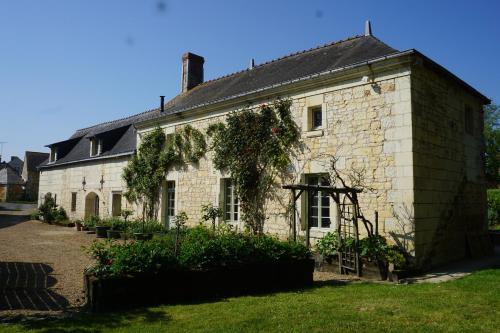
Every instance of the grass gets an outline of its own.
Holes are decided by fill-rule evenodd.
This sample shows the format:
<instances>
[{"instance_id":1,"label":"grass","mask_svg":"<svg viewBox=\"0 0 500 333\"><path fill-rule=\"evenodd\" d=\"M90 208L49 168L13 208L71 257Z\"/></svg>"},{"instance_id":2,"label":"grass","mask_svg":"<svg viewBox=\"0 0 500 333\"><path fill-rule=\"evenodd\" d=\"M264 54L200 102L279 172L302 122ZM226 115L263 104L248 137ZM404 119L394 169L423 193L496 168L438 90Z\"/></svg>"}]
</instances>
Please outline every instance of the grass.
<instances>
[{"instance_id":1,"label":"grass","mask_svg":"<svg viewBox=\"0 0 500 333\"><path fill-rule=\"evenodd\" d=\"M496 225L491 225L489 226L489 230L496 231L500 231L500 224L494 224Z\"/></svg>"},{"instance_id":2,"label":"grass","mask_svg":"<svg viewBox=\"0 0 500 333\"><path fill-rule=\"evenodd\" d=\"M500 307L500 269L491 269L478 272L462 279L438 284L401 285L369 283L357 283L317 286L306 290L273 294L264 296L249 296L196 304L171 305L147 308L133 311L94 315L86 314L68 319L0 326L0 331L8 333L27 332L142 332L346 332L500 332L500 317L497 312Z\"/></svg>"}]
</instances>

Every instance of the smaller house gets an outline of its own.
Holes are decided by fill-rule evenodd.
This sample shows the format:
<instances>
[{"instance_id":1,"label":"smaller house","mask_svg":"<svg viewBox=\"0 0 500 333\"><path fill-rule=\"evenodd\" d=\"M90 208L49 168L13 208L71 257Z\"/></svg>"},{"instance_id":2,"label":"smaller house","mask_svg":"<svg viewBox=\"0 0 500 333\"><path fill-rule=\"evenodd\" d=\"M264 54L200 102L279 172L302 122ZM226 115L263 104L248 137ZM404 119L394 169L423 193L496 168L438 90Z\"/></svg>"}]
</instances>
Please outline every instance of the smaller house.
<instances>
[{"instance_id":1,"label":"smaller house","mask_svg":"<svg viewBox=\"0 0 500 333\"><path fill-rule=\"evenodd\" d=\"M31 201L35 201L38 199L39 183L39 172L38 167L50 157L48 153L26 151L21 175L25 183L25 199Z\"/></svg>"},{"instance_id":2,"label":"smaller house","mask_svg":"<svg viewBox=\"0 0 500 333\"><path fill-rule=\"evenodd\" d=\"M8 161L9 166L10 166L15 170L18 175L22 175L21 174L23 167L24 162L19 157L15 156L11 156L11 158L9 162Z\"/></svg>"},{"instance_id":3,"label":"smaller house","mask_svg":"<svg viewBox=\"0 0 500 333\"><path fill-rule=\"evenodd\" d=\"M5 163L0 165L0 202L9 201L22 200L24 192L23 189L24 182L22 178L18 174L16 170L7 163Z\"/></svg>"}]
</instances>

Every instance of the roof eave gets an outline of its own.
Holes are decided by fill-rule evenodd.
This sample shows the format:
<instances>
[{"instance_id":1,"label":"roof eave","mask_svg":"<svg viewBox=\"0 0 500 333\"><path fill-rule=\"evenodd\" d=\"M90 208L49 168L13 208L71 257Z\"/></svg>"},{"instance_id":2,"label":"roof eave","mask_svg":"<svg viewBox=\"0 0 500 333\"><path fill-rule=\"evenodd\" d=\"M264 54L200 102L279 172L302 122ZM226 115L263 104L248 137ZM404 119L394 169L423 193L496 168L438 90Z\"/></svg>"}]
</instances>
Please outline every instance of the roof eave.
<instances>
[{"instance_id":1,"label":"roof eave","mask_svg":"<svg viewBox=\"0 0 500 333\"><path fill-rule=\"evenodd\" d=\"M135 149L132 151L110 155L100 156L89 158L82 159L60 163L56 163L57 161L53 163L49 163L44 165L41 165L37 167L38 170L55 168L56 167L68 165L73 164L88 162L99 160L101 160L117 158L131 155L135 153Z\"/></svg>"}]
</instances>

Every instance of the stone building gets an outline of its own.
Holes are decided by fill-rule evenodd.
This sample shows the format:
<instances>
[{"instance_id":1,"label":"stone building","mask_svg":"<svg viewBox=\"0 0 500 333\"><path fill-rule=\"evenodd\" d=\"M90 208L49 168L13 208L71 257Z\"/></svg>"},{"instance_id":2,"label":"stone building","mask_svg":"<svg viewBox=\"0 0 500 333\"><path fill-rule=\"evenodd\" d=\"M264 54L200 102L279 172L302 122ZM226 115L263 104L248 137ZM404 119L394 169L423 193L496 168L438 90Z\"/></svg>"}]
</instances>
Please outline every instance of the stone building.
<instances>
[{"instance_id":1,"label":"stone building","mask_svg":"<svg viewBox=\"0 0 500 333\"><path fill-rule=\"evenodd\" d=\"M16 170L7 163L0 166L0 202L21 200L23 197L23 186L24 182L22 178L18 174Z\"/></svg>"},{"instance_id":2,"label":"stone building","mask_svg":"<svg viewBox=\"0 0 500 333\"><path fill-rule=\"evenodd\" d=\"M67 209L71 218L82 218L93 214L116 215L124 206L138 210L120 196L125 189L121 173L142 135L159 125L168 134L187 124L204 131L212 122L223 121L228 113L270 102L279 97L291 99L293 116L302 131L303 152L291 166L293 181L320 184L333 154L341 171L362 170L366 186L373 189L360 194L360 203L365 216L372 218L378 211L380 231L394 242L402 244L415 256L419 265L428 266L463 257L479 242L486 226L485 182L483 160L484 146L482 133L484 105L491 102L469 85L441 66L414 49L399 51L376 39L368 28L365 34L289 55L258 65L252 64L248 69L205 82L203 78L204 59L189 52L183 56L182 92L160 108L119 120L79 130L67 140L49 145L51 152L49 162L40 168L40 197L49 192L57 196L58 203ZM170 171L164 181L160 217L166 225L179 210L187 212L190 223L195 224L201 219L201 204L212 203L224 209L224 221L242 228L238 202L230 178L214 169L210 151L199 163ZM311 236L317 238L334 229L337 224L335 206L323 192L311 200L306 198L297 203L298 220L308 220L311 227ZM266 231L285 237L289 235L291 228L286 206L289 199L289 192L281 189L268 207Z\"/></svg>"},{"instance_id":3,"label":"stone building","mask_svg":"<svg viewBox=\"0 0 500 333\"><path fill-rule=\"evenodd\" d=\"M35 201L38 199L39 173L38 168L43 162L47 161L49 157L48 153L26 151L21 175L25 183L25 187L24 196L26 200L31 201Z\"/></svg>"}]
</instances>

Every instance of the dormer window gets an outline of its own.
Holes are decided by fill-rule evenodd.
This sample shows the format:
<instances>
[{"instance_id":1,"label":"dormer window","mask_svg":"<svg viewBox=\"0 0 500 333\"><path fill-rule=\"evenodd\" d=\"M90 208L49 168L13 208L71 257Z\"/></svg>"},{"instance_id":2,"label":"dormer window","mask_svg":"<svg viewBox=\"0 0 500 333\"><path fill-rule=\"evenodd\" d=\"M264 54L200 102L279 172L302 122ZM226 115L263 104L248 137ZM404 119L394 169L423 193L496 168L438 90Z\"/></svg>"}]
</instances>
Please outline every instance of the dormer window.
<instances>
[{"instance_id":1,"label":"dormer window","mask_svg":"<svg viewBox=\"0 0 500 333\"><path fill-rule=\"evenodd\" d=\"M91 157L100 155L102 151L102 140L94 137L95 138L91 138L90 143L90 155Z\"/></svg>"},{"instance_id":2,"label":"dormer window","mask_svg":"<svg viewBox=\"0 0 500 333\"><path fill-rule=\"evenodd\" d=\"M57 147L51 147L50 155L49 158L49 162L52 163L56 161L57 159Z\"/></svg>"}]
</instances>

